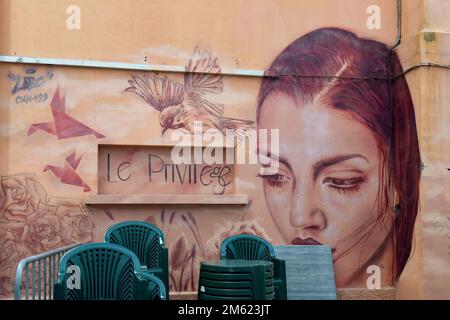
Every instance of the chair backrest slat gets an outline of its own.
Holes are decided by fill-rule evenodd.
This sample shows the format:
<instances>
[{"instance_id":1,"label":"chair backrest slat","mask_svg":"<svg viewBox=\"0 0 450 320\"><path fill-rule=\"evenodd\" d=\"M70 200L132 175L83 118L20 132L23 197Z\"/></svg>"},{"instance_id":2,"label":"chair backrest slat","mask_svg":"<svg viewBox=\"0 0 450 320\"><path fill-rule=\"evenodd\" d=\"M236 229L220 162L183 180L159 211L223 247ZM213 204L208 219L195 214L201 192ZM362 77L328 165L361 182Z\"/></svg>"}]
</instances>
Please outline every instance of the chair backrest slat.
<instances>
[{"instance_id":1,"label":"chair backrest slat","mask_svg":"<svg viewBox=\"0 0 450 320\"><path fill-rule=\"evenodd\" d=\"M66 253L61 259L58 283L63 285L64 289L64 299L68 300L89 299L101 299L130 300L134 299L135 281L135 272L139 267L139 262L136 256L129 250L120 246L106 243L90 243L74 249ZM79 271L80 283L79 288L67 288L68 277L72 275L66 271L70 266L76 266Z\"/></svg>"},{"instance_id":2,"label":"chair backrest slat","mask_svg":"<svg viewBox=\"0 0 450 320\"><path fill-rule=\"evenodd\" d=\"M161 230L152 224L140 221L127 221L110 226L105 234L105 242L116 244L124 247L135 253L139 259L141 265L145 265L148 269L161 267L161 244L164 244L164 236Z\"/></svg>"},{"instance_id":3,"label":"chair backrest slat","mask_svg":"<svg viewBox=\"0 0 450 320\"><path fill-rule=\"evenodd\" d=\"M273 246L266 240L256 236L243 234L239 235L232 236L224 240L221 245L221 257L227 259L237 259L260 260L270 261L275 256Z\"/></svg>"}]
</instances>

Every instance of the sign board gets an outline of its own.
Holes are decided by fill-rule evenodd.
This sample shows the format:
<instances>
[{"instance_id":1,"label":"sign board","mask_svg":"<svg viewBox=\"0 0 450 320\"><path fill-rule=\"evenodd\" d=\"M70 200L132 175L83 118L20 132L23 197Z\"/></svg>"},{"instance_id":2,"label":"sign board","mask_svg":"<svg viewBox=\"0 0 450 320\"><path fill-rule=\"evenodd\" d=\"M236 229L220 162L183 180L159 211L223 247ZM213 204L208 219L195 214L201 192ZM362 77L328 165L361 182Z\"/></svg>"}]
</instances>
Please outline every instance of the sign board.
<instances>
[{"instance_id":1,"label":"sign board","mask_svg":"<svg viewBox=\"0 0 450 320\"><path fill-rule=\"evenodd\" d=\"M99 174L98 178L99 194L210 194L217 195L234 193L234 164L225 163L226 151L220 152L216 151L227 148L212 148L217 152L213 156L215 162L206 162L203 156L206 148L196 147L184 148L184 158L190 158L190 162L179 162L178 158L174 159L173 146L127 146L99 145ZM179 151L175 156L179 156L183 151ZM186 157L186 152L191 154Z\"/></svg>"}]
</instances>

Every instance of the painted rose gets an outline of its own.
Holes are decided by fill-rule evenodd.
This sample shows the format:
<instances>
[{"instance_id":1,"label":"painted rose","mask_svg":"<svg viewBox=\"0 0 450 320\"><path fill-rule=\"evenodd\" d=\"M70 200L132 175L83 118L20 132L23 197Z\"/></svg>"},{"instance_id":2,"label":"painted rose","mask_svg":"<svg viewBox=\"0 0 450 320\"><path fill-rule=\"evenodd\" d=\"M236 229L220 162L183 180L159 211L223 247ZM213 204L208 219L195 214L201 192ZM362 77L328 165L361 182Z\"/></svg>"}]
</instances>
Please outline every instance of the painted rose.
<instances>
[{"instance_id":1,"label":"painted rose","mask_svg":"<svg viewBox=\"0 0 450 320\"><path fill-rule=\"evenodd\" d=\"M94 225L90 214L81 204L80 199L64 199L47 197L46 191L33 175L21 174L20 175L0 177L0 263L1 295L10 294L12 289L12 282L17 264L23 258L73 243L92 241L92 236Z\"/></svg>"},{"instance_id":2,"label":"painted rose","mask_svg":"<svg viewBox=\"0 0 450 320\"><path fill-rule=\"evenodd\" d=\"M6 296L10 294L12 290L12 281L13 281L17 264L20 260L30 255L31 251L27 246L15 240L15 236L14 232L4 228L0 228L0 296Z\"/></svg>"},{"instance_id":3,"label":"painted rose","mask_svg":"<svg viewBox=\"0 0 450 320\"><path fill-rule=\"evenodd\" d=\"M12 231L2 228L0 228L0 275L9 274L12 276L15 270L15 265L19 260L25 258L29 254L30 250L24 245L20 243L16 242L15 235Z\"/></svg>"},{"instance_id":4,"label":"painted rose","mask_svg":"<svg viewBox=\"0 0 450 320\"><path fill-rule=\"evenodd\" d=\"M56 210L56 214L60 220L62 229L61 236L65 242L73 243L82 242L88 242L92 241L92 236L94 225L92 219L84 209L81 205L76 206L74 205L71 206L67 205L59 205Z\"/></svg>"},{"instance_id":5,"label":"painted rose","mask_svg":"<svg viewBox=\"0 0 450 320\"><path fill-rule=\"evenodd\" d=\"M27 216L31 214L38 207L40 202L45 202L47 195L41 184L36 180L35 176L23 175L2 177L1 182L1 208L2 216L6 218L9 221L25 221Z\"/></svg>"},{"instance_id":6,"label":"painted rose","mask_svg":"<svg viewBox=\"0 0 450 320\"><path fill-rule=\"evenodd\" d=\"M7 297L11 295L11 289L12 283L11 285L10 277L2 276L0 276L0 296L3 297Z\"/></svg>"},{"instance_id":7,"label":"painted rose","mask_svg":"<svg viewBox=\"0 0 450 320\"><path fill-rule=\"evenodd\" d=\"M235 222L228 220L221 223L216 224L215 229L213 235L206 243L206 254L207 260L212 260L220 258L220 246L223 240L231 236L236 235L242 234L255 235L265 239L270 242L272 241L264 229L259 224L256 220L243 221Z\"/></svg>"},{"instance_id":8,"label":"painted rose","mask_svg":"<svg viewBox=\"0 0 450 320\"><path fill-rule=\"evenodd\" d=\"M52 207L41 204L40 208L28 217L27 221L25 224L21 240L36 253L44 252L45 251L68 244L68 243L62 241L61 224Z\"/></svg>"}]
</instances>

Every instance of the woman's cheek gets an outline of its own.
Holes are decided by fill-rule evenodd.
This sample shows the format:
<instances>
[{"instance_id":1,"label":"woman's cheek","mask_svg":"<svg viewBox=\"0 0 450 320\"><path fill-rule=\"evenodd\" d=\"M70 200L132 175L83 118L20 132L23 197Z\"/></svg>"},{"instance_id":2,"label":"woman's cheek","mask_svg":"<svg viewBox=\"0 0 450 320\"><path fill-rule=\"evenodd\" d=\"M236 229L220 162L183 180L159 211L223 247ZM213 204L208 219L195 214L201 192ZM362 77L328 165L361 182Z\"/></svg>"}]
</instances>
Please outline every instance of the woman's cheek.
<instances>
[{"instance_id":1,"label":"woman's cheek","mask_svg":"<svg viewBox=\"0 0 450 320\"><path fill-rule=\"evenodd\" d=\"M266 183L264 183L264 190L266 202L269 211L275 224L285 240L285 241L290 242L292 239L293 228L290 222L290 214L291 194L288 192L280 192L276 191L277 189L270 186Z\"/></svg>"},{"instance_id":2,"label":"woman's cheek","mask_svg":"<svg viewBox=\"0 0 450 320\"><path fill-rule=\"evenodd\" d=\"M358 191L349 193L344 193L329 189L324 191L322 198L322 201L324 210L327 214L329 224L335 224L334 229L338 231L343 231L349 229L353 230L372 219L372 218L376 212L376 193L374 193L370 184L362 185Z\"/></svg>"}]
</instances>

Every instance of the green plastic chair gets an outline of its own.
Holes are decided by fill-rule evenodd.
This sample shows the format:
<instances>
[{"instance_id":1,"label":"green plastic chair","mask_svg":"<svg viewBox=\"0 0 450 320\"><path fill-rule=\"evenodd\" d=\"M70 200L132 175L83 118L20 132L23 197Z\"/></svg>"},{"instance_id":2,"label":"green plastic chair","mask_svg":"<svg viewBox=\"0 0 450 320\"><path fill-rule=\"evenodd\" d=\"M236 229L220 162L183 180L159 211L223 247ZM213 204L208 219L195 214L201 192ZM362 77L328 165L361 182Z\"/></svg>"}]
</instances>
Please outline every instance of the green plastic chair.
<instances>
[{"instance_id":1,"label":"green plastic chair","mask_svg":"<svg viewBox=\"0 0 450 320\"><path fill-rule=\"evenodd\" d=\"M285 261L275 257L275 252L273 247L269 242L262 238L252 235L241 234L229 237L224 240L221 245L221 259L236 259L259 260L271 261L274 265L274 300L287 300L286 271Z\"/></svg>"},{"instance_id":2,"label":"green plastic chair","mask_svg":"<svg viewBox=\"0 0 450 320\"><path fill-rule=\"evenodd\" d=\"M157 277L147 273L141 273L139 261L136 255L128 249L117 245L106 243L92 243L83 245L70 250L63 255L59 263L59 268L58 279L54 286L54 300L166 300L166 289L162 281ZM75 281L75 277L79 277L79 282ZM76 270L73 266L77 266Z\"/></svg>"},{"instance_id":3,"label":"green plastic chair","mask_svg":"<svg viewBox=\"0 0 450 320\"><path fill-rule=\"evenodd\" d=\"M169 281L168 250L165 246L165 241L163 232L154 225L141 221L126 221L110 226L105 233L104 242L115 244L125 247L135 253L140 261L141 271L150 273L156 276L162 280L167 290L166 295L168 298Z\"/></svg>"},{"instance_id":4,"label":"green plastic chair","mask_svg":"<svg viewBox=\"0 0 450 320\"><path fill-rule=\"evenodd\" d=\"M226 259L228 260L210 261L205 261L200 263L200 269L198 295L198 300L272 300L274 293L273 268L273 263L268 261L254 260Z\"/></svg>"}]
</instances>

